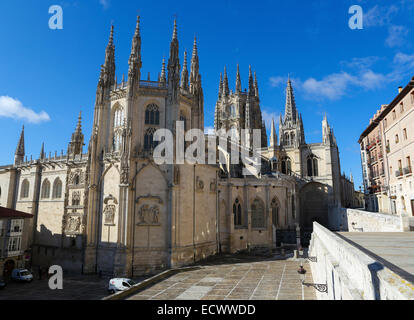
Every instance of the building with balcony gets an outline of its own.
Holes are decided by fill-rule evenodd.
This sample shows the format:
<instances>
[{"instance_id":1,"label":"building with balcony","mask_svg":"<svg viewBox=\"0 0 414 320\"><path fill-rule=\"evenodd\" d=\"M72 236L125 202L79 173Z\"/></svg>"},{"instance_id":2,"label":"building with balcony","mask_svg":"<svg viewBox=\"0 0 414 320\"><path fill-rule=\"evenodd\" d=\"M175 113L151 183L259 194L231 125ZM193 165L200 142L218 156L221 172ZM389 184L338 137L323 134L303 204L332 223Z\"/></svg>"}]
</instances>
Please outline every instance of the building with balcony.
<instances>
[{"instance_id":1,"label":"building with balcony","mask_svg":"<svg viewBox=\"0 0 414 320\"><path fill-rule=\"evenodd\" d=\"M377 212L414 216L414 182L412 172L412 159L414 155L414 130L412 124L414 120L414 77L405 88L399 86L398 94L390 104L382 106L370 121L370 125L362 134L359 141L361 148L361 157L367 210Z\"/></svg>"},{"instance_id":2,"label":"building with balcony","mask_svg":"<svg viewBox=\"0 0 414 320\"><path fill-rule=\"evenodd\" d=\"M30 257L29 239L32 228L32 215L11 209L0 207L0 277L8 277L13 269L26 267Z\"/></svg>"}]
</instances>

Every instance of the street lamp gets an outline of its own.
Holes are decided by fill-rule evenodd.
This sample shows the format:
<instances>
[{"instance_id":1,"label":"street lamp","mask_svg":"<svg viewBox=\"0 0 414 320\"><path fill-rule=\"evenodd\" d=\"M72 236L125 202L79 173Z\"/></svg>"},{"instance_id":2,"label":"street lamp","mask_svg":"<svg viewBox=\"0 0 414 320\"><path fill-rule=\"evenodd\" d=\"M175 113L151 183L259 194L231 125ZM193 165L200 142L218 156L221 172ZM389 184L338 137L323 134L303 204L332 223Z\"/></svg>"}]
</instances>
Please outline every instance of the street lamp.
<instances>
[{"instance_id":1,"label":"street lamp","mask_svg":"<svg viewBox=\"0 0 414 320\"><path fill-rule=\"evenodd\" d=\"M327 284L319 284L309 283L305 283L306 271L307 273L306 269L304 269L302 262L297 272L300 276L300 278L302 285L308 287L312 287L316 289L318 291L324 293L328 293L328 291Z\"/></svg>"}]
</instances>

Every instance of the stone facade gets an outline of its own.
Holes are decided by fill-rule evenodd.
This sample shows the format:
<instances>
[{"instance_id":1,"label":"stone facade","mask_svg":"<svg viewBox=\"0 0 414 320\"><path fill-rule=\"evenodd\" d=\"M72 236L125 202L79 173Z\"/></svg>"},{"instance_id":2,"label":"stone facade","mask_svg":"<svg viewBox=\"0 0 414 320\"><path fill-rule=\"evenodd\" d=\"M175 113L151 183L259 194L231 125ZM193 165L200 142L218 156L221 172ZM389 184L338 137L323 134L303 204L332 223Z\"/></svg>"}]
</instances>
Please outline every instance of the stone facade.
<instances>
[{"instance_id":1,"label":"stone facade","mask_svg":"<svg viewBox=\"0 0 414 320\"><path fill-rule=\"evenodd\" d=\"M216 129L261 129L262 144L259 153L263 164L261 172L253 176L241 176L241 167L226 167L221 164L168 164L158 165L154 162L153 153L156 143L153 138L157 129L165 128L176 134L176 121L183 121L185 131L194 128L204 130L204 102L196 39L193 48L190 71L187 67L187 52L181 69L176 24L173 32L168 63L164 60L158 81L141 80L141 38L138 20L133 39L127 79L118 82L115 75L114 29L112 28L96 92L93 128L89 141L87 153L83 153L84 140L80 116L68 147L67 155L46 155L43 146L38 160L24 158L24 132L19 142L13 165L0 168L1 205L34 214L33 231L31 235L33 265L59 264L66 270L89 273L100 272L118 275L133 275L153 273L158 270L189 264L218 252L233 252L258 247L270 249L281 242L296 242L296 230L309 233L315 220L334 229L340 228L338 210L341 205L341 190L339 153L335 138L326 118L322 121L323 143L306 144L301 116L297 114L292 85L288 82L285 118L280 127L281 135L296 136L290 141L283 138L279 146L273 123L269 147L261 113L257 79L250 70L248 91L242 91L239 71L235 93L230 93L225 72L225 79L220 81L220 91L216 109Z\"/></svg>"}]
</instances>

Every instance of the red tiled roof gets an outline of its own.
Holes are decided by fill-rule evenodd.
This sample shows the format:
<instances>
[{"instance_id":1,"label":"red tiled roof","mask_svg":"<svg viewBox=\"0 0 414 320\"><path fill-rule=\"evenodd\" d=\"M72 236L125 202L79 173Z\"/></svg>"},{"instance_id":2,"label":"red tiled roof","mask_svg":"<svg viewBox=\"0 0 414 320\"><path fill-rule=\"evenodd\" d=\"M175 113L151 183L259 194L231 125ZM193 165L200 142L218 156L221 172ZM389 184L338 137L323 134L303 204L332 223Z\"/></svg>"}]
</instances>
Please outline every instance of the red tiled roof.
<instances>
[{"instance_id":1,"label":"red tiled roof","mask_svg":"<svg viewBox=\"0 0 414 320\"><path fill-rule=\"evenodd\" d=\"M33 215L26 213L3 207L0 206L0 218L33 218Z\"/></svg>"}]
</instances>

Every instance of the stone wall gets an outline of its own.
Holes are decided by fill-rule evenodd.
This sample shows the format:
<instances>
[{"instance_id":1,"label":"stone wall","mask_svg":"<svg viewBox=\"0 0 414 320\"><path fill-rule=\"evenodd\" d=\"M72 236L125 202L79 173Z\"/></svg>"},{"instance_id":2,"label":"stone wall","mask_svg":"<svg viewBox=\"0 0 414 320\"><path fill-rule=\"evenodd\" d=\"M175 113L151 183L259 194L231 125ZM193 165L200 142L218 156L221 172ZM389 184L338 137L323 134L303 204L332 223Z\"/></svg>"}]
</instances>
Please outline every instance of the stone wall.
<instances>
[{"instance_id":1,"label":"stone wall","mask_svg":"<svg viewBox=\"0 0 414 320\"><path fill-rule=\"evenodd\" d=\"M354 209L341 209L341 219L342 229L351 232L399 232L404 231L402 226L403 222L403 218L399 216L381 213L372 212Z\"/></svg>"},{"instance_id":2,"label":"stone wall","mask_svg":"<svg viewBox=\"0 0 414 320\"><path fill-rule=\"evenodd\" d=\"M373 259L332 232L317 223L314 223L313 232L311 242L309 249L309 256L317 257L317 261L310 264L314 283L323 284L327 284L328 289L327 293L317 293L318 300L407 300L414 299L414 295L413 284L404 280L381 263Z\"/></svg>"}]
</instances>

